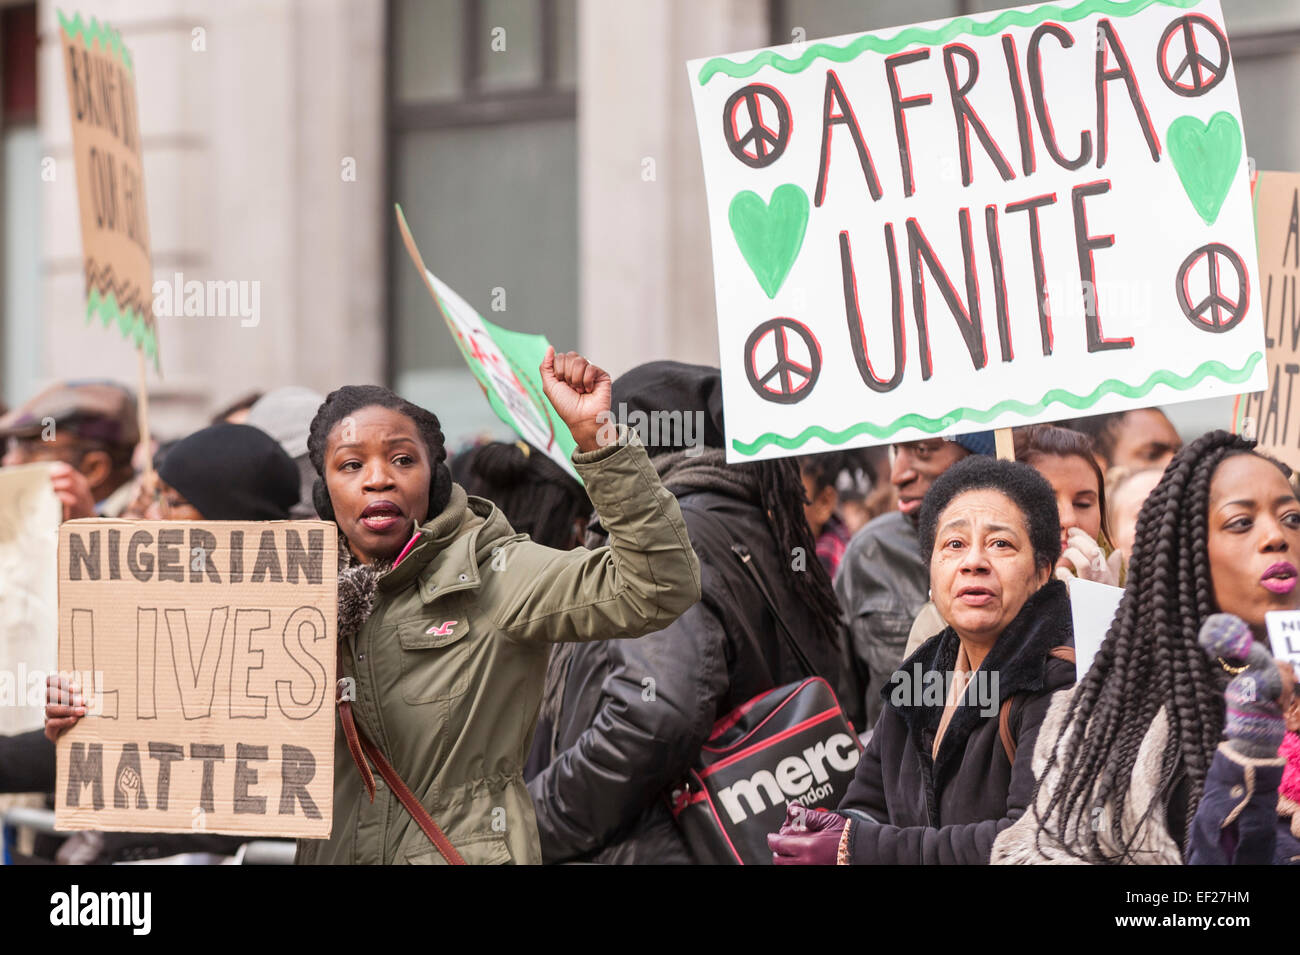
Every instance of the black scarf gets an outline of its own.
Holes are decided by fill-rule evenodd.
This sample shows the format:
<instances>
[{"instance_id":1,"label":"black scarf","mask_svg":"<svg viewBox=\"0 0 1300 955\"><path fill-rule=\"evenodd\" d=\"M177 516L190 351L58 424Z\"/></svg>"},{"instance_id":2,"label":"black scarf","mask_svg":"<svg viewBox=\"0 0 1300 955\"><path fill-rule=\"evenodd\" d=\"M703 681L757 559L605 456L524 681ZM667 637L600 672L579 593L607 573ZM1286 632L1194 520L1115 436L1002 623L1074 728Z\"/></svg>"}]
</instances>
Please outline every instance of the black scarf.
<instances>
[{"instance_id":1,"label":"black scarf","mask_svg":"<svg viewBox=\"0 0 1300 955\"><path fill-rule=\"evenodd\" d=\"M1031 596L998 638L981 664L980 671L998 673L998 703L1016 694L1034 693L1042 690L1051 649L1058 646L1073 646L1072 615L1067 586L1058 579L1052 579ZM970 698L968 691L954 711L934 760L934 777L937 786L946 766L961 756L967 739L985 719L997 719L997 715L987 716ZM932 671L945 675L953 671L960 646L956 632L950 626L924 644L895 671L914 681L917 664L922 674ZM944 707L919 704L895 706L891 699L896 683L891 679L881 688L881 696L887 706L893 707L903 720L918 751L928 757L933 736L942 717Z\"/></svg>"}]
</instances>

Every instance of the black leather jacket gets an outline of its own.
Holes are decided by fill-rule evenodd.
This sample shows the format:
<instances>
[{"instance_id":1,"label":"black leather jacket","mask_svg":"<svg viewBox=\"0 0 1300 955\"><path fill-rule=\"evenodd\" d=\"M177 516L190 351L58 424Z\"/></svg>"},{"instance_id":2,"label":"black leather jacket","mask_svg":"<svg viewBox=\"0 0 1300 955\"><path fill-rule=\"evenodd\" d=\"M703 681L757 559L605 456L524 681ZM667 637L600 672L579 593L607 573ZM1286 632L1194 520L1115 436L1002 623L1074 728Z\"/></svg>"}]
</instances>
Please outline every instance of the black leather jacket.
<instances>
[{"instance_id":1,"label":"black leather jacket","mask_svg":"<svg viewBox=\"0 0 1300 955\"><path fill-rule=\"evenodd\" d=\"M714 491L692 490L678 495L691 543L701 562L703 598L667 629L635 640L613 640L574 646L568 662L559 719L553 728L554 758L531 782L543 857L547 863L582 860L610 863L687 863L693 861L668 811L665 792L682 778L720 717L759 693L806 676L774 626L770 611L742 563L730 549L733 541L746 545L779 611L810 661L838 691L852 719L857 692L842 690L842 649L815 635L813 618L786 582L791 555L780 554L762 512L755 505Z\"/></svg>"}]
</instances>

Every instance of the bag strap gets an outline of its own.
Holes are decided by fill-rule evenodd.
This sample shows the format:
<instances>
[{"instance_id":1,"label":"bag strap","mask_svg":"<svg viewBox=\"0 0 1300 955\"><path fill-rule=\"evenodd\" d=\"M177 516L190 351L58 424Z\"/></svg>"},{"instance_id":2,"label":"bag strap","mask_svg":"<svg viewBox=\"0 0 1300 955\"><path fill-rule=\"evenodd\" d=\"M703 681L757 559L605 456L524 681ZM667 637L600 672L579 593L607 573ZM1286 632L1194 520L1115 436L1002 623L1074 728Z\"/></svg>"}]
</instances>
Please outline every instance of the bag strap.
<instances>
[{"instance_id":1,"label":"bag strap","mask_svg":"<svg viewBox=\"0 0 1300 955\"><path fill-rule=\"evenodd\" d=\"M999 709L999 736L1010 763L1014 765L1016 755L1017 743L1010 729L1010 711L1012 702L1016 699L1016 695L1012 695L1003 701ZM1053 647L1049 652L1050 657L1066 661L1074 664L1076 660L1074 648L1066 646Z\"/></svg>"},{"instance_id":2,"label":"bag strap","mask_svg":"<svg viewBox=\"0 0 1300 955\"><path fill-rule=\"evenodd\" d=\"M1014 766L1016 754L1016 741L1010 730L1009 721L1010 708L1015 696L1003 700L999 710L999 733L1000 739L1009 761Z\"/></svg>"},{"instance_id":3,"label":"bag strap","mask_svg":"<svg viewBox=\"0 0 1300 955\"><path fill-rule=\"evenodd\" d=\"M785 622L752 560L752 555L746 546L735 541L720 518L704 509L691 510L697 516L707 517L709 522L715 526L722 540L731 540L730 551L739 559L758 589L776 623L778 628L788 647L803 669L807 677L819 677L820 675L799 646L792 632Z\"/></svg>"},{"instance_id":4,"label":"bag strap","mask_svg":"<svg viewBox=\"0 0 1300 955\"><path fill-rule=\"evenodd\" d=\"M818 673L800 647L794 635L783 619L756 568L753 563L752 556L744 544L732 543L731 550L741 562L753 580L769 609L787 645L802 667L808 677L819 677Z\"/></svg>"},{"instance_id":5,"label":"bag strap","mask_svg":"<svg viewBox=\"0 0 1300 955\"><path fill-rule=\"evenodd\" d=\"M356 725L351 709L351 702L340 695L337 704L349 751L360 772L371 803L375 800L375 784L366 759L373 763L386 783L442 856L450 865L463 865L467 864L439 827L381 752ZM338 654L338 673L342 674L342 647L340 643Z\"/></svg>"}]
</instances>

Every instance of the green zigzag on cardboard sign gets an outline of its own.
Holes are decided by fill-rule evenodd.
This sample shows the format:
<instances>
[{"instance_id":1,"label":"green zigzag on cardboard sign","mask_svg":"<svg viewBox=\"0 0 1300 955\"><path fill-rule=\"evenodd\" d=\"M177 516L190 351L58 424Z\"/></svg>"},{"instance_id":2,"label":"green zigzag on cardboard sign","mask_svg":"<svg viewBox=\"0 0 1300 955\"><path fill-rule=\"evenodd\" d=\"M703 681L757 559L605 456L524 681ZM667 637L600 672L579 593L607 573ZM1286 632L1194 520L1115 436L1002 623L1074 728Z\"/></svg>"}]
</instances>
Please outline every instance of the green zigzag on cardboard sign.
<instances>
[{"instance_id":1,"label":"green zigzag on cardboard sign","mask_svg":"<svg viewBox=\"0 0 1300 955\"><path fill-rule=\"evenodd\" d=\"M121 309L114 293L110 290L107 295L103 295L96 289L92 288L89 293L86 306L86 320L88 324L97 315L105 328L115 323L123 337L130 341L148 357L153 360L155 371L160 368L156 336L153 330L148 326L142 313L136 309Z\"/></svg>"},{"instance_id":2,"label":"green zigzag on cardboard sign","mask_svg":"<svg viewBox=\"0 0 1300 955\"><path fill-rule=\"evenodd\" d=\"M65 35L71 40L80 39L88 50L93 48L96 41L102 50L109 53L118 59L129 73L134 77L132 59L118 31L107 24L102 24L92 16L88 26L79 11L70 19L60 10L56 10L60 26Z\"/></svg>"},{"instance_id":3,"label":"green zigzag on cardboard sign","mask_svg":"<svg viewBox=\"0 0 1300 955\"><path fill-rule=\"evenodd\" d=\"M798 57L790 58L771 50L763 50L744 62L736 62L724 56L710 58L700 70L699 81L702 86L718 73L737 78L749 77L766 65L786 73L798 73L819 57L840 63L852 60L864 52L891 54L914 44L940 44L962 35L991 36L1010 26L1035 26L1048 20L1068 22L1079 20L1095 13L1111 17L1129 17L1154 4L1183 10L1198 5L1202 0L1084 0L1074 6L1066 8L1049 4L1031 10L1011 9L986 22L978 22L970 17L959 17L939 28L908 27L889 39L867 34L843 46L820 42L811 45Z\"/></svg>"},{"instance_id":4,"label":"green zigzag on cardboard sign","mask_svg":"<svg viewBox=\"0 0 1300 955\"><path fill-rule=\"evenodd\" d=\"M1049 389L1038 402L1030 403L1007 399L986 410L960 407L939 418L930 418L917 414L905 414L883 428L866 421L835 432L818 425L810 426L792 438L769 432L760 435L751 442L732 441L733 449L744 455L753 455L771 443L789 451L799 447L815 437L833 445L843 444L859 434L869 434L877 438L886 438L905 428L913 428L932 434L946 429L962 419L986 424L1007 411L1028 415L1038 414L1052 404L1061 403L1077 410L1092 407L1102 396L1114 393L1130 398L1143 398L1159 383L1183 392L1211 376L1230 384L1238 384L1248 379L1263 356L1263 352L1253 352L1241 370L1233 370L1215 360L1204 362L1185 377L1168 370L1156 370L1142 385L1133 386L1116 379L1107 379L1086 396L1076 395L1063 389Z\"/></svg>"}]
</instances>

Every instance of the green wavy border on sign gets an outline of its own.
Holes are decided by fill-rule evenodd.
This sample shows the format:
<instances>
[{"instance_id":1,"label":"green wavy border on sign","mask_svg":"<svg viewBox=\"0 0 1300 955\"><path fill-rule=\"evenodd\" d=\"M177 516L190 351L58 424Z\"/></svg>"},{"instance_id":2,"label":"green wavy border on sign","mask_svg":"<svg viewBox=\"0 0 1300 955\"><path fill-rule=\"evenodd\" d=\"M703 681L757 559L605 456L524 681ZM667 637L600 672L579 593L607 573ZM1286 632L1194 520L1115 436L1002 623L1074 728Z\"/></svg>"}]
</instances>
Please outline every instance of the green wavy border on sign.
<instances>
[{"instance_id":1,"label":"green wavy border on sign","mask_svg":"<svg viewBox=\"0 0 1300 955\"><path fill-rule=\"evenodd\" d=\"M156 371L159 367L156 333L138 309L130 308L122 310L115 295L111 290L104 296L97 289L92 288L88 294L86 306L86 320L88 324L93 318L98 317L105 329L114 323L125 339L131 342L153 361Z\"/></svg>"},{"instance_id":2,"label":"green wavy border on sign","mask_svg":"<svg viewBox=\"0 0 1300 955\"><path fill-rule=\"evenodd\" d=\"M106 23L102 24L92 16L88 26L79 11L70 19L60 10L55 9L62 31L71 40L80 39L88 50L92 49L97 40L102 50L116 57L134 78L132 58L118 31Z\"/></svg>"},{"instance_id":3,"label":"green wavy border on sign","mask_svg":"<svg viewBox=\"0 0 1300 955\"><path fill-rule=\"evenodd\" d=\"M911 428L932 434L947 429L962 420L986 423L1009 411L1028 416L1039 414L1052 404L1063 404L1078 411L1090 407L1106 394L1119 394L1128 398L1143 398L1157 385L1162 384L1179 391L1186 391L1211 376L1230 384L1239 384L1247 380L1265 355L1258 351L1251 354L1241 370L1233 370L1217 360L1206 361L1185 377L1168 370L1157 370L1141 385L1135 387L1116 379L1107 379L1086 396L1079 396L1063 389L1049 389L1038 402L1028 403L1013 399L1005 400L986 410L960 407L939 418L930 418L914 413L905 414L883 428L863 421L835 433L819 425L810 426L792 438L769 432L760 435L751 442L732 440L732 446L740 455L751 456L772 443L788 451L799 448L815 436L830 445L840 445L861 434L868 434L876 438L888 438L904 428Z\"/></svg>"},{"instance_id":4,"label":"green wavy border on sign","mask_svg":"<svg viewBox=\"0 0 1300 955\"><path fill-rule=\"evenodd\" d=\"M1051 4L1030 9L1011 9L986 22L978 22L970 17L958 17L937 28L908 27L889 39L873 34L863 35L843 46L822 42L811 44L799 57L789 58L773 50L761 51L745 62L734 61L725 56L713 57L700 69L699 82L703 86L718 72L734 78L748 78L766 65L786 73L799 73L819 57L841 63L852 60L864 52L891 54L914 44L940 44L962 35L989 36L1011 26L1030 27L1048 20L1071 22L1095 14L1116 17L1129 17L1154 4L1183 10L1198 5L1202 0L1084 0L1071 7L1062 7Z\"/></svg>"}]
</instances>

